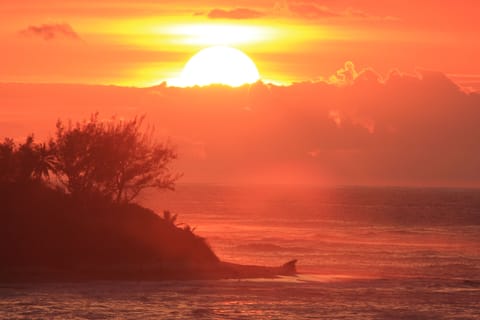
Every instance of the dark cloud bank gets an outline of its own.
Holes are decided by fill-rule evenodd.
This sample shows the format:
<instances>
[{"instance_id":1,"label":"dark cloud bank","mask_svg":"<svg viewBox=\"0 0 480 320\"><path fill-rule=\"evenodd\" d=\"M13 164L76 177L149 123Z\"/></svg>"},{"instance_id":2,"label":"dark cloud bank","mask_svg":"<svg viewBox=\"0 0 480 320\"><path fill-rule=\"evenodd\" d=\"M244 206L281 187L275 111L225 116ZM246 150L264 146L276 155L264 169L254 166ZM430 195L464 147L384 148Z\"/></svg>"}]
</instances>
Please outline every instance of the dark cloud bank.
<instances>
[{"instance_id":1,"label":"dark cloud bank","mask_svg":"<svg viewBox=\"0 0 480 320\"><path fill-rule=\"evenodd\" d=\"M185 89L162 86L144 89L100 86L0 84L0 116L2 120L1 135L21 136L33 131L45 136L52 132L57 118L83 119L96 110L106 117L114 114L127 117L145 113L149 122L155 125L159 136L168 137L178 146L180 155L177 168L185 173L184 181L203 181L225 183L281 183L470 186L480 186L480 94L464 92L442 73L422 71L414 76L393 72L384 80L372 70L356 71L353 64L347 64L330 82L302 83L281 87L260 83L235 89L217 86Z\"/></svg>"}]
</instances>

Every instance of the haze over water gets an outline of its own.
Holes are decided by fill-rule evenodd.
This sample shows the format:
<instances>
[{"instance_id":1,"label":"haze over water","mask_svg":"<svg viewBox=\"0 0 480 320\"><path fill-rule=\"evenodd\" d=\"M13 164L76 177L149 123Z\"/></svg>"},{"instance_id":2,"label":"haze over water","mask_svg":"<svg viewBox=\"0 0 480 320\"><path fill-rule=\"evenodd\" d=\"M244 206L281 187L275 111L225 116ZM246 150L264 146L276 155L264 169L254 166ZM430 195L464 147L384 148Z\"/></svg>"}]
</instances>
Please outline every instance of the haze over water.
<instances>
[{"instance_id":1,"label":"haze over water","mask_svg":"<svg viewBox=\"0 0 480 320\"><path fill-rule=\"evenodd\" d=\"M166 282L109 282L78 284L23 284L0 288L1 301L0 318L48 318L99 319L104 318L181 319L196 318L219 319L304 319L308 318L351 319L476 319L480 313L480 216L480 191L464 189L378 188L254 187L213 186L201 185L179 185L176 192L151 193L143 196L141 202L159 212L166 208L179 215L179 221L197 228L195 232L205 237L222 260L248 264L279 265L293 258L298 259L299 277L267 280Z\"/></svg>"},{"instance_id":2,"label":"haze over water","mask_svg":"<svg viewBox=\"0 0 480 320\"><path fill-rule=\"evenodd\" d=\"M233 187L190 185L180 185L175 193L162 193L158 199L145 199L147 205L159 211L168 208L179 215L179 220L197 228L197 233L207 238L214 249L222 259L243 263L279 265L293 258L299 259L299 271L354 277L362 275L375 277L420 276L470 279L480 274L479 256L480 252L480 191L463 189L377 188L347 187L343 188L291 187Z\"/></svg>"}]
</instances>

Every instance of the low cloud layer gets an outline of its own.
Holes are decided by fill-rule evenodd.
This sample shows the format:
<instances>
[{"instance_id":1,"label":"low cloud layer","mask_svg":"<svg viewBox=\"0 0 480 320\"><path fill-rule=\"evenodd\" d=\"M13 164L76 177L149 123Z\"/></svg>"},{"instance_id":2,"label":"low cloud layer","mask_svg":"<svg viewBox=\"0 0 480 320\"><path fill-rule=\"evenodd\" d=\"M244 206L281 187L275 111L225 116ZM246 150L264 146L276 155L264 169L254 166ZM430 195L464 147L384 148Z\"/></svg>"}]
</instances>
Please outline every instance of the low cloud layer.
<instances>
[{"instance_id":1,"label":"low cloud layer","mask_svg":"<svg viewBox=\"0 0 480 320\"><path fill-rule=\"evenodd\" d=\"M290 12L303 18L313 19L322 18L340 17L342 14L331 9L325 6L309 1L310 2L304 1L286 1L284 4Z\"/></svg>"},{"instance_id":2,"label":"low cloud layer","mask_svg":"<svg viewBox=\"0 0 480 320\"><path fill-rule=\"evenodd\" d=\"M266 15L262 12L246 8L238 8L230 10L218 9L214 9L209 12L207 16L211 19L232 19L236 20L251 19L256 19Z\"/></svg>"},{"instance_id":3,"label":"low cloud layer","mask_svg":"<svg viewBox=\"0 0 480 320\"><path fill-rule=\"evenodd\" d=\"M213 9L207 13L198 13L195 15L205 15L211 19L230 19L234 20L255 19L266 16L275 17L293 17L301 19L313 20L332 19L346 19L361 20L384 21L395 21L399 19L392 16L377 16L369 14L362 10L350 7L345 8L341 10L337 9L318 3L318 1L300 0L286 0L276 2L271 8L255 9L243 7L242 8L224 9L217 8Z\"/></svg>"},{"instance_id":4,"label":"low cloud layer","mask_svg":"<svg viewBox=\"0 0 480 320\"><path fill-rule=\"evenodd\" d=\"M47 41L62 38L77 40L81 40L79 36L69 24L49 24L35 25L31 25L24 29L20 31L21 36L33 37L37 37Z\"/></svg>"},{"instance_id":5,"label":"low cloud layer","mask_svg":"<svg viewBox=\"0 0 480 320\"><path fill-rule=\"evenodd\" d=\"M276 6L286 11L295 16L306 19L315 19L338 18L345 18L357 20L386 21L395 21L400 20L396 17L392 16L377 16L370 14L365 11L356 8L348 7L341 10L335 9L318 3L318 1L309 1L305 0L301 1L292 0L290 1L283 1Z\"/></svg>"},{"instance_id":6,"label":"low cloud layer","mask_svg":"<svg viewBox=\"0 0 480 320\"><path fill-rule=\"evenodd\" d=\"M394 71L384 77L369 68L359 68L349 61L336 74L324 81L308 83L299 83L286 87L258 83L238 88L215 86L204 88L171 88L164 86L143 89L114 87L63 85L0 85L0 117L13 125L0 127L0 135L18 137L33 132L46 136L52 133L56 119L82 119L98 110L105 118L114 115L129 117L138 114L147 114L147 121L156 126L159 137L169 137L179 147L178 169L184 173L183 181L234 183L378 184L387 185L427 185L480 186L480 94L464 91L442 73L427 71L410 74Z\"/></svg>"}]
</instances>

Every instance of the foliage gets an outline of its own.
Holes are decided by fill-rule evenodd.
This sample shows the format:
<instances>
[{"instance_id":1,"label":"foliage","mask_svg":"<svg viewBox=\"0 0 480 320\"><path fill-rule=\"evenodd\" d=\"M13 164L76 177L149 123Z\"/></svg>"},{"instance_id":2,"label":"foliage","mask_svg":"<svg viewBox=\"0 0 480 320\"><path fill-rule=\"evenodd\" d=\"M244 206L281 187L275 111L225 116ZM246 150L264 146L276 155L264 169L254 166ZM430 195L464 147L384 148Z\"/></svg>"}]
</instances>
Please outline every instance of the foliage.
<instances>
[{"instance_id":1,"label":"foliage","mask_svg":"<svg viewBox=\"0 0 480 320\"><path fill-rule=\"evenodd\" d=\"M0 146L0 183L25 183L51 180L64 186L67 192L74 197L82 199L90 199L94 197L101 197L117 203L130 202L145 188L173 189L175 182L180 176L170 172L169 164L177 157L174 148L167 143L159 143L153 140L154 129L142 130L143 117L136 117L130 120L118 121L114 119L102 122L95 113L88 121L64 124L61 120L57 122L56 136L47 143L35 143L33 135L28 136L25 142L17 145L12 139L6 139Z\"/></svg>"},{"instance_id":2,"label":"foliage","mask_svg":"<svg viewBox=\"0 0 480 320\"><path fill-rule=\"evenodd\" d=\"M56 138L52 144L57 158L56 171L59 178L71 194L83 196L91 194L100 195L117 202L131 202L145 187L173 189L174 183L179 176L171 173L168 165L176 158L176 154L171 146L166 143L158 143L153 141L153 130L141 130L144 117L136 117L131 120L121 121L100 121L97 115L93 115L89 121L79 122L67 126L59 120L57 124Z\"/></svg>"},{"instance_id":3,"label":"foliage","mask_svg":"<svg viewBox=\"0 0 480 320\"><path fill-rule=\"evenodd\" d=\"M158 143L153 141L153 130L142 130L143 117L125 121L100 121L95 114L90 120L66 125L58 120L56 135L47 143L36 143L32 134L23 142L19 143L7 138L0 145L0 281L23 277L37 279L38 274L46 278L61 279L65 277L95 279L114 277L125 279L145 277L155 279L188 277L200 266L217 264L219 260L204 239L194 234L193 229L186 225L176 223L177 216L165 211L163 218L152 211L130 202L145 188L172 188L178 176L171 173L169 165L176 157L174 149L166 143Z\"/></svg>"},{"instance_id":4,"label":"foliage","mask_svg":"<svg viewBox=\"0 0 480 320\"><path fill-rule=\"evenodd\" d=\"M163 215L163 220L168 224L174 226L176 225L177 215L177 214L172 215L170 211L166 210L164 210Z\"/></svg>"},{"instance_id":5,"label":"foliage","mask_svg":"<svg viewBox=\"0 0 480 320\"><path fill-rule=\"evenodd\" d=\"M51 147L43 143L35 143L33 134L26 138L25 142L18 145L11 139L7 138L0 145L0 182L19 183L38 182L44 179L48 179L55 166L55 156Z\"/></svg>"}]
</instances>

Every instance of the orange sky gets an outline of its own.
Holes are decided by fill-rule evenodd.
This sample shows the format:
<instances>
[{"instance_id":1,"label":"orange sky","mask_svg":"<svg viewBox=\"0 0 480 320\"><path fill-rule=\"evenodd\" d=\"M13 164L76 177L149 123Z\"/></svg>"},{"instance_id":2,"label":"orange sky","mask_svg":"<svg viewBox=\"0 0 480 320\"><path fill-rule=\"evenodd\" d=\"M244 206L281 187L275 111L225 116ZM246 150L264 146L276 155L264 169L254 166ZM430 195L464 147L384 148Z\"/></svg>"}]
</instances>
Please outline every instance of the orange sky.
<instances>
[{"instance_id":1,"label":"orange sky","mask_svg":"<svg viewBox=\"0 0 480 320\"><path fill-rule=\"evenodd\" d=\"M145 86L156 84L178 76L189 57L202 48L217 44L228 44L243 50L256 62L263 79L283 83L323 79L330 77L346 61L352 61L359 67L371 67L383 75L396 68L408 73L419 69L442 71L464 86L480 89L480 65L475 61L480 54L478 35L480 28L480 8L477 0L445 1L424 0L413 3L399 0L374 1L370 0L230 1L147 1L108 0L95 2L76 0L29 0L15 1L1 0L0 21L0 48L2 55L0 62L0 82L40 82L106 84Z\"/></svg>"},{"instance_id":2,"label":"orange sky","mask_svg":"<svg viewBox=\"0 0 480 320\"><path fill-rule=\"evenodd\" d=\"M183 182L242 183L279 183L389 185L480 186L480 64L477 60L480 55L480 7L477 0L426 0L413 2L392 0L214 1L140 1L110 0L97 1L33 0L12 1L0 0L0 136L21 139L33 131L40 140L53 134L56 118L81 120L98 111L102 117L128 117L146 114L148 123L155 125L159 137L171 139L178 147L179 157L175 168L184 173ZM218 44L231 45L245 52L254 60L264 81L240 87L174 88L163 83L179 76L187 60L201 49Z\"/></svg>"}]
</instances>

